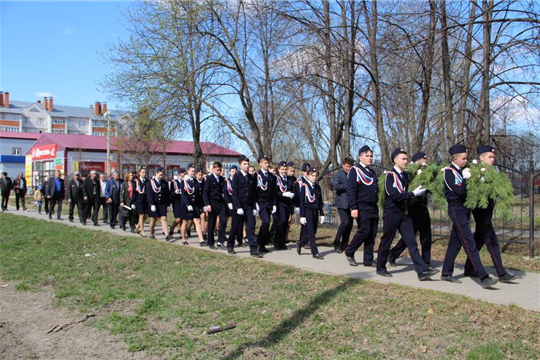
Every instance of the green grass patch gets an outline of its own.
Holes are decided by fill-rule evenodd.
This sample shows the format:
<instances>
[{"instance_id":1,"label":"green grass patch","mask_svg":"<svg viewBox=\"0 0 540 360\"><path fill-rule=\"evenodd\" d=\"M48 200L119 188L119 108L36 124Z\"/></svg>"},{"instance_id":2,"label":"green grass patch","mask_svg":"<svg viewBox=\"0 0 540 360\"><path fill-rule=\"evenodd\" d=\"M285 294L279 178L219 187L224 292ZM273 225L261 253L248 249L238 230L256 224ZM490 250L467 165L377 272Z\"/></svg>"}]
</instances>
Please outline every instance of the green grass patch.
<instances>
[{"instance_id":1,"label":"green grass patch","mask_svg":"<svg viewBox=\"0 0 540 360\"><path fill-rule=\"evenodd\" d=\"M45 286L54 288L56 304L85 312L92 311L98 315L93 325L123 337L128 351L143 351L160 358L234 359L239 358L312 359L443 358L497 358L501 353L504 358L540 359L540 314L513 306L499 306L460 296L400 286L306 272L295 268L276 265L251 259L233 257L225 254L131 237L124 237L8 214L0 214L0 278L5 281L16 281L18 290L40 291ZM235 329L212 335L203 333L212 326L232 323L238 324Z\"/></svg>"}]
</instances>

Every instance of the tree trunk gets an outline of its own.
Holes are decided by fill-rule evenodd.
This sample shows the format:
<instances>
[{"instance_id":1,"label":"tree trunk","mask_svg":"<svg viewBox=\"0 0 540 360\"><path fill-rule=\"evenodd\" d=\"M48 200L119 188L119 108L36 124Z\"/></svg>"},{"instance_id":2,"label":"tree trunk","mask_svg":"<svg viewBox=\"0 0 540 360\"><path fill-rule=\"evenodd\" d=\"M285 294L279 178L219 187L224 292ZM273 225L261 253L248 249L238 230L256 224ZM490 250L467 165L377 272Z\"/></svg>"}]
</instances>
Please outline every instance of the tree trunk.
<instances>
[{"instance_id":1,"label":"tree trunk","mask_svg":"<svg viewBox=\"0 0 540 360\"><path fill-rule=\"evenodd\" d=\"M450 62L448 39L447 21L446 4L446 0L441 0L440 4L441 10L441 14L442 58L443 81L444 97L444 115L446 127L446 131L447 149L455 143L454 128L452 118L452 104L451 85Z\"/></svg>"}]
</instances>

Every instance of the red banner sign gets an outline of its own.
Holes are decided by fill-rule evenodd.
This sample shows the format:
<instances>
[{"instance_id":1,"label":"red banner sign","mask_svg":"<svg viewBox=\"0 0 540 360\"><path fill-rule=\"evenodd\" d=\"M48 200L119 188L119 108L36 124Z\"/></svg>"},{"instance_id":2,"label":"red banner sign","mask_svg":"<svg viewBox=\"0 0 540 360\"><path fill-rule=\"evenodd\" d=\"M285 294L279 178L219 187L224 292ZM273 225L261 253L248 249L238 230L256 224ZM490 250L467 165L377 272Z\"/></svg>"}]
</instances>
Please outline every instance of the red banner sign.
<instances>
[{"instance_id":1,"label":"red banner sign","mask_svg":"<svg viewBox=\"0 0 540 360\"><path fill-rule=\"evenodd\" d=\"M79 170L82 171L90 171L94 170L100 172L104 172L105 170L105 163L103 162L89 162L91 161L84 162L80 161L82 162L79 162Z\"/></svg>"},{"instance_id":2,"label":"red banner sign","mask_svg":"<svg viewBox=\"0 0 540 360\"><path fill-rule=\"evenodd\" d=\"M32 148L32 160L37 160L52 159L56 158L57 146L56 144L48 144L50 145L45 145L39 146Z\"/></svg>"}]
</instances>

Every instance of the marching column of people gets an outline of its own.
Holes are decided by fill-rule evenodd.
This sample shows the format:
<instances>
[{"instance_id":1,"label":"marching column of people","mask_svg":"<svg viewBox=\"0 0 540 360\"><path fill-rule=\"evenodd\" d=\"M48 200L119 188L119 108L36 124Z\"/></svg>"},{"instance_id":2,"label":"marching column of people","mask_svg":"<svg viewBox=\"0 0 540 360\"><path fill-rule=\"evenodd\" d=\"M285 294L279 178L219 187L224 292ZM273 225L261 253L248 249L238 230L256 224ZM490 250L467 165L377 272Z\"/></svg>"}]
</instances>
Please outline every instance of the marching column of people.
<instances>
[{"instance_id":1,"label":"marching column of people","mask_svg":"<svg viewBox=\"0 0 540 360\"><path fill-rule=\"evenodd\" d=\"M138 172L127 172L122 180L119 173L113 171L109 178L92 170L83 180L79 171L74 172L65 187L60 171L37 187L34 197L40 214L43 200L49 220L56 213L56 219L61 220L62 204L65 197L69 206L68 220L73 223L76 206L80 223L86 225L88 218L97 227L100 208L103 208L103 222L113 229L117 226L126 231L128 222L131 233L139 233L142 238L156 239L155 226L159 219L165 240L174 242L174 229L179 226L182 244L187 245L190 231L194 225L200 245L215 250L226 247L229 254L236 254L235 247L248 246L252 257L259 258L271 251L266 247L272 243L274 250L288 250L290 227L295 212L299 215L301 227L299 237L295 242L297 254L302 255L302 248L309 249L314 259L323 260L316 243L317 226L325 222L322 189L317 183L322 174L308 163L301 165L302 176L296 179L294 162L280 161L275 168L267 156L261 155L257 160L260 168L257 172L243 154L229 170L229 178L225 178L225 172L220 162L214 162L208 175L191 163L170 181L166 181L163 167L157 167L152 178L148 179L146 169L142 166ZM409 185L411 180L405 171L408 163L408 153L399 147L392 154L392 169L386 173L382 186L384 191L382 234L376 257L374 249L379 223L379 185L377 175L373 169L373 150L367 145L359 149L357 163L350 157L343 158L341 169L335 172L333 179L336 206L340 221L333 244L336 253L344 255L350 266L359 266L354 254L364 244L362 265L376 268L376 274L385 277L393 277L385 265L397 266L397 260L404 250L408 250L419 280L428 280L439 272L431 265L431 249L432 237L427 192L420 186L411 191ZM487 288L499 282L511 282L518 278L504 268L498 241L492 222L494 202L491 198L486 209L467 209L464 205L467 193L467 180L470 176L469 169L464 169L468 159L467 148L459 143L449 148L452 164L444 169L444 195L448 204L448 213L453 225L440 279L456 284L461 281L453 276L455 259L463 246L467 256L464 276L479 277L482 287ZM3 211L7 210L10 191L15 189L17 200L26 211L24 197L28 189L22 173L13 181L3 172L0 184ZM490 277L480 259L479 251L485 245L492 258L498 277ZM488 145L482 145L476 150L484 166L493 166L495 149ZM427 165L426 153L418 152L411 159L418 165ZM470 227L471 212L477 225L473 234ZM398 231L401 237L392 249L392 243ZM169 227L167 215L170 210L174 219ZM257 214L262 222L256 235ZM150 217L148 236L145 231L145 222ZM231 219L230 230L226 237L227 219ZM354 236L349 240L354 224L358 225ZM417 233L420 237L421 254L416 239Z\"/></svg>"}]
</instances>

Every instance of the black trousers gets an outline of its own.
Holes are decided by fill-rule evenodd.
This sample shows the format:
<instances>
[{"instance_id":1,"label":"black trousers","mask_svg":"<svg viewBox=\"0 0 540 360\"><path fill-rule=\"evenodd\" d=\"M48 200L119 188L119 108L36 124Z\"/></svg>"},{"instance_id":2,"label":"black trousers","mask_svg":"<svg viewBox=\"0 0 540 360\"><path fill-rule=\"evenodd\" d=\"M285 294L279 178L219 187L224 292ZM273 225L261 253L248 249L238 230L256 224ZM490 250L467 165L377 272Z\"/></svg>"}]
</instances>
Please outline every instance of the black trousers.
<instances>
[{"instance_id":1,"label":"black trousers","mask_svg":"<svg viewBox=\"0 0 540 360\"><path fill-rule=\"evenodd\" d=\"M259 209L259 215L261 220L261 224L257 238L257 243L260 248L264 248L268 243L270 235L270 231L269 230L270 226L270 222L272 207L270 206L266 206Z\"/></svg>"},{"instance_id":2,"label":"black trousers","mask_svg":"<svg viewBox=\"0 0 540 360\"><path fill-rule=\"evenodd\" d=\"M347 209L338 208L338 212L340 217L341 222L338 228L334 242L334 248L339 248L344 251L348 246L351 232L352 231L353 223L351 215L351 210Z\"/></svg>"},{"instance_id":3,"label":"black trousers","mask_svg":"<svg viewBox=\"0 0 540 360\"><path fill-rule=\"evenodd\" d=\"M109 223L111 227L114 226L118 225L118 219L119 205L118 203L110 202L112 203L107 203L109 219Z\"/></svg>"},{"instance_id":4,"label":"black trousers","mask_svg":"<svg viewBox=\"0 0 540 360\"><path fill-rule=\"evenodd\" d=\"M218 242L225 244L225 233L227 222L226 205L224 201L223 202L211 201L211 210L208 214L208 246L214 246L215 242L214 235L214 231L218 216L220 220L220 224L218 232Z\"/></svg>"},{"instance_id":5,"label":"black trousers","mask_svg":"<svg viewBox=\"0 0 540 360\"><path fill-rule=\"evenodd\" d=\"M379 245L377 261L377 270L386 270L386 264L390 250L391 245L397 231L399 231L410 253L416 272L419 273L426 271L428 267L420 256L414 234L414 230L413 223L410 217L406 216L401 213L385 213L383 219L383 234Z\"/></svg>"},{"instance_id":6,"label":"black trousers","mask_svg":"<svg viewBox=\"0 0 540 360\"><path fill-rule=\"evenodd\" d=\"M138 214L136 214L135 210L131 209L133 210L128 211L128 212L125 216L121 216L120 219L120 225L121 227L125 227L128 221L129 223L130 229L134 229L138 221Z\"/></svg>"},{"instance_id":7,"label":"black trousers","mask_svg":"<svg viewBox=\"0 0 540 360\"><path fill-rule=\"evenodd\" d=\"M244 227L243 217L236 213L236 208L231 209L231 213L232 221L229 236L227 240L227 248L234 248L235 240L238 244L238 245L242 244L243 240L243 225Z\"/></svg>"},{"instance_id":8,"label":"black trousers","mask_svg":"<svg viewBox=\"0 0 540 360\"><path fill-rule=\"evenodd\" d=\"M277 210L276 212L271 214L272 219L272 223L270 227L270 231L269 240L267 244L274 243L275 245L275 237L277 233L277 227L279 219L279 206L277 206Z\"/></svg>"},{"instance_id":9,"label":"black trousers","mask_svg":"<svg viewBox=\"0 0 540 360\"><path fill-rule=\"evenodd\" d=\"M26 209L25 202L25 193L21 192L15 192L16 200L16 209L19 210L19 202L24 210L25 207Z\"/></svg>"},{"instance_id":10,"label":"black trousers","mask_svg":"<svg viewBox=\"0 0 540 360\"><path fill-rule=\"evenodd\" d=\"M106 223L108 222L109 218L108 209L109 209L106 202L106 198L104 197L98 197L100 205L103 209L103 222Z\"/></svg>"},{"instance_id":11,"label":"black trousers","mask_svg":"<svg viewBox=\"0 0 540 360\"><path fill-rule=\"evenodd\" d=\"M287 230L290 216L292 212L292 207L284 203L280 202L278 206L277 216L278 214L276 233L274 239L274 245L281 248L286 248Z\"/></svg>"},{"instance_id":12,"label":"black trousers","mask_svg":"<svg viewBox=\"0 0 540 360\"><path fill-rule=\"evenodd\" d=\"M480 258L473 235L470 228L470 210L458 205L456 206L448 206L448 213L453 225L447 250L443 265L442 275L448 276L453 274L455 260L460 251L462 246L465 250L467 255L471 262L474 269L481 279L485 279L488 275L480 259Z\"/></svg>"},{"instance_id":13,"label":"black trousers","mask_svg":"<svg viewBox=\"0 0 540 360\"><path fill-rule=\"evenodd\" d=\"M51 218L55 211L55 206L58 205L57 212L57 219L59 219L61 218L62 206L63 199L55 198L56 197L52 197L48 200L50 200L49 209L49 218L50 216Z\"/></svg>"},{"instance_id":14,"label":"black trousers","mask_svg":"<svg viewBox=\"0 0 540 360\"><path fill-rule=\"evenodd\" d=\"M378 223L378 217L368 216L362 216L362 210L359 210L359 215L357 219L357 223L358 229L351 242L348 246L345 251L346 256L353 257L355 253L362 244L364 244L364 253L363 262L365 266L374 264L374 250L375 238L377 233Z\"/></svg>"},{"instance_id":15,"label":"black trousers","mask_svg":"<svg viewBox=\"0 0 540 360\"><path fill-rule=\"evenodd\" d=\"M10 191L2 191L1 195L2 197L2 202L1 204L2 210L7 210L8 203L9 199Z\"/></svg>"},{"instance_id":16,"label":"black trousers","mask_svg":"<svg viewBox=\"0 0 540 360\"><path fill-rule=\"evenodd\" d=\"M81 223L85 223L84 206L82 200L74 201L73 198L69 204L69 212L68 219L73 221L74 217L74 207L76 206L77 208L79 220Z\"/></svg>"},{"instance_id":17,"label":"black trousers","mask_svg":"<svg viewBox=\"0 0 540 360\"><path fill-rule=\"evenodd\" d=\"M491 257L498 275L501 276L507 273L507 272L502 263L500 248L497 235L496 234L492 224L492 209L474 209L473 214L476 224L474 235L474 238L477 250L480 251L485 244L488 251ZM465 272L475 272L473 264L468 257L465 266Z\"/></svg>"},{"instance_id":18,"label":"black trousers","mask_svg":"<svg viewBox=\"0 0 540 360\"><path fill-rule=\"evenodd\" d=\"M242 208L244 212L244 215L240 215L236 214L233 218L232 229L230 232L240 234L241 237L243 233L243 227L245 223L248 244L252 253L258 250L257 238L255 234L255 230L256 222L255 217L253 214L253 209L251 206L243 205ZM228 247L230 248L234 246L234 242L228 242Z\"/></svg>"},{"instance_id":19,"label":"black trousers","mask_svg":"<svg viewBox=\"0 0 540 360\"><path fill-rule=\"evenodd\" d=\"M432 235L430 215L428 209L424 207L413 208L409 208L409 215L412 221L414 230L414 236L420 233L421 251L422 249L421 255L424 262L429 266L431 258ZM396 245L391 250L391 254L397 259L407 247L403 239L400 239Z\"/></svg>"},{"instance_id":20,"label":"black trousers","mask_svg":"<svg viewBox=\"0 0 540 360\"><path fill-rule=\"evenodd\" d=\"M87 220L91 218L94 225L98 224L98 218L100 206L100 202L99 198L95 198L91 201L88 201L84 202L85 222L85 224Z\"/></svg>"},{"instance_id":21,"label":"black trousers","mask_svg":"<svg viewBox=\"0 0 540 360\"><path fill-rule=\"evenodd\" d=\"M302 228L305 228L303 232L307 235L300 239L300 246L302 247L309 243L310 248L313 255L318 254L319 252L316 243L316 234L318 226L318 217L319 211L315 209L305 208L306 225L302 225Z\"/></svg>"},{"instance_id":22,"label":"black trousers","mask_svg":"<svg viewBox=\"0 0 540 360\"><path fill-rule=\"evenodd\" d=\"M50 199L46 198L45 196L44 198L44 209L45 213L49 214L49 209Z\"/></svg>"}]
</instances>

